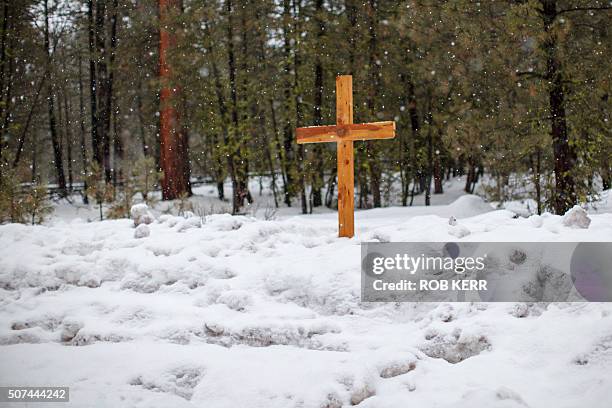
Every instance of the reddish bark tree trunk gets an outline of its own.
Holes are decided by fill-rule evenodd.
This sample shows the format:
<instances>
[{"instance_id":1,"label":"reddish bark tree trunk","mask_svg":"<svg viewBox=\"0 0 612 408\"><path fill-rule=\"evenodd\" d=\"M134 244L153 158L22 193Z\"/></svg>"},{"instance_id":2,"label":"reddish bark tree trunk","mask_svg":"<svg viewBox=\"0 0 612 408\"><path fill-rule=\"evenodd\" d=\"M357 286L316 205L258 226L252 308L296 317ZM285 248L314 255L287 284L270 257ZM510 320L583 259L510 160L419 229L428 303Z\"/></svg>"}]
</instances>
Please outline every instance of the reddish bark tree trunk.
<instances>
[{"instance_id":1,"label":"reddish bark tree trunk","mask_svg":"<svg viewBox=\"0 0 612 408\"><path fill-rule=\"evenodd\" d=\"M164 174L162 181L162 196L165 201L177 198L184 193L191 194L189 178L188 148L187 137L180 123L180 116L177 108L180 102L178 85L174 82L171 67L168 61L168 52L176 43L175 35L168 29L170 14L174 11L180 11L180 0L159 0L160 34L159 62L160 66L159 76L161 84L160 99L160 164Z\"/></svg>"}]
</instances>

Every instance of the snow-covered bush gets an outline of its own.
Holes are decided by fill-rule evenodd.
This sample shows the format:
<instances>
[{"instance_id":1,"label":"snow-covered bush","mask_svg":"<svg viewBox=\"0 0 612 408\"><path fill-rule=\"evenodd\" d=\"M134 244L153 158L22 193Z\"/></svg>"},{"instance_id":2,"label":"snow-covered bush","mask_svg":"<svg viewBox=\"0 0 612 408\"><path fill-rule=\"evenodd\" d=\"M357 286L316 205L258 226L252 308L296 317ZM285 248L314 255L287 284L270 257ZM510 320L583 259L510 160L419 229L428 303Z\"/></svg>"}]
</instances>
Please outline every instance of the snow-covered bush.
<instances>
[{"instance_id":1,"label":"snow-covered bush","mask_svg":"<svg viewBox=\"0 0 612 408\"><path fill-rule=\"evenodd\" d=\"M192 216L183 220L178 223L178 231L181 232L194 228L201 228L202 224L200 217Z\"/></svg>"},{"instance_id":2,"label":"snow-covered bush","mask_svg":"<svg viewBox=\"0 0 612 408\"><path fill-rule=\"evenodd\" d=\"M149 211L148 205L141 203L132 206L130 210L130 215L132 220L133 220L136 227L142 224L150 224L154 221L154 217Z\"/></svg>"},{"instance_id":3,"label":"snow-covered bush","mask_svg":"<svg viewBox=\"0 0 612 408\"><path fill-rule=\"evenodd\" d=\"M408 373L416 368L416 362L412 359L408 359L402 360L398 359L393 361L388 362L382 366L379 370L379 374L381 378L391 378Z\"/></svg>"},{"instance_id":4,"label":"snow-covered bush","mask_svg":"<svg viewBox=\"0 0 612 408\"><path fill-rule=\"evenodd\" d=\"M375 389L371 385L366 383L362 386L354 390L353 391L350 397L350 401L351 405L358 405L366 399L371 397L375 395Z\"/></svg>"},{"instance_id":5,"label":"snow-covered bush","mask_svg":"<svg viewBox=\"0 0 612 408\"><path fill-rule=\"evenodd\" d=\"M588 217L587 213L584 209L577 205L576 205L565 214L563 218L563 225L572 228L578 228L587 229L591 223L591 219Z\"/></svg>"},{"instance_id":6,"label":"snow-covered bush","mask_svg":"<svg viewBox=\"0 0 612 408\"><path fill-rule=\"evenodd\" d=\"M69 342L73 340L76 336L79 331L83 326L82 322L74 321L65 321L62 326L60 336L61 342Z\"/></svg>"},{"instance_id":7,"label":"snow-covered bush","mask_svg":"<svg viewBox=\"0 0 612 408\"><path fill-rule=\"evenodd\" d=\"M453 364L458 363L466 359L479 354L484 351L492 348L489 340L485 335L473 333L465 333L460 328L456 328L452 333L445 334L439 333L435 330L425 335L428 342L420 347L423 352L430 357L435 358L441 358Z\"/></svg>"}]
</instances>

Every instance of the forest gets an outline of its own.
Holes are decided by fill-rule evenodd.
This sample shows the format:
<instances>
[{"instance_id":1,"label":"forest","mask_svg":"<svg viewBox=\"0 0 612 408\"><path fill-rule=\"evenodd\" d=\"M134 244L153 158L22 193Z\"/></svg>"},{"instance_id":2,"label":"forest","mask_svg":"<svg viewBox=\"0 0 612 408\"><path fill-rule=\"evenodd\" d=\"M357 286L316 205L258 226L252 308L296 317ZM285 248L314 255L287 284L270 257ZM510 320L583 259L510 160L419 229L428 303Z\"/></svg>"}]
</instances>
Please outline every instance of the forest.
<instances>
[{"instance_id":1,"label":"forest","mask_svg":"<svg viewBox=\"0 0 612 408\"><path fill-rule=\"evenodd\" d=\"M398 132L394 140L355 142L355 206L361 208L414 204L417 200L429 205L432 195L442 193L445 179L465 175L465 192L473 194L476 183L486 181L483 193L489 201L532 199L538 214L548 211L560 215L578 203L590 202L612 185L612 2L595 0L403 1L375 0L1 0L0 31L0 221L22 221L26 213L36 215L50 197L101 204L110 203L118 217L128 211L136 193L146 201L159 189L164 200L182 199L192 194L191 183L205 182L215 186L218 198L227 201L234 215L259 198L248 183L257 178L271 190L275 206L294 206L306 214L321 206L336 208L336 160L334 144L295 144L296 127L335 123L335 77L347 73L354 77L355 123L394 119Z\"/></svg>"}]
</instances>

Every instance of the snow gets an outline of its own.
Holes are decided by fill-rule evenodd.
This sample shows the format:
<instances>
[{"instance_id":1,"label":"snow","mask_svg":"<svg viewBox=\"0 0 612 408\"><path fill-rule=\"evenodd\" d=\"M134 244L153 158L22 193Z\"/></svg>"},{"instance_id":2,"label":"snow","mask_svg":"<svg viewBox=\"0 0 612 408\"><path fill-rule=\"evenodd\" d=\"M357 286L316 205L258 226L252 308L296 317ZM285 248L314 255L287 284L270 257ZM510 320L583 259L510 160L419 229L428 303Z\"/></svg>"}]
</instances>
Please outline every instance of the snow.
<instances>
[{"instance_id":1,"label":"snow","mask_svg":"<svg viewBox=\"0 0 612 408\"><path fill-rule=\"evenodd\" d=\"M135 238L144 238L149 236L150 234L150 229L147 224L148 223L142 223L144 224L140 224L135 228L134 235Z\"/></svg>"},{"instance_id":2,"label":"snow","mask_svg":"<svg viewBox=\"0 0 612 408\"><path fill-rule=\"evenodd\" d=\"M426 207L393 207L356 212L356 238L337 238L337 218L333 211L301 217L284 212L274 220L224 214L174 216L151 210L157 221L135 227L132 219L90 222L61 215L45 226L0 225L0 384L70 386L71 405L127 407L338 407L357 404L361 407L577 407L609 407L612 385L612 305L601 303L360 303L360 243L396 241L611 241L612 213L590 208L588 229L565 226L564 217L548 214L519 217L512 210L496 210L477 196L460 196L449 203ZM135 237L138 228L149 230L149 236Z\"/></svg>"},{"instance_id":3,"label":"snow","mask_svg":"<svg viewBox=\"0 0 612 408\"><path fill-rule=\"evenodd\" d=\"M135 226L139 226L143 224L147 225L152 223L154 220L154 216L150 213L149 208L146 203L140 203L132 206L130 210L130 215L133 221Z\"/></svg>"}]
</instances>

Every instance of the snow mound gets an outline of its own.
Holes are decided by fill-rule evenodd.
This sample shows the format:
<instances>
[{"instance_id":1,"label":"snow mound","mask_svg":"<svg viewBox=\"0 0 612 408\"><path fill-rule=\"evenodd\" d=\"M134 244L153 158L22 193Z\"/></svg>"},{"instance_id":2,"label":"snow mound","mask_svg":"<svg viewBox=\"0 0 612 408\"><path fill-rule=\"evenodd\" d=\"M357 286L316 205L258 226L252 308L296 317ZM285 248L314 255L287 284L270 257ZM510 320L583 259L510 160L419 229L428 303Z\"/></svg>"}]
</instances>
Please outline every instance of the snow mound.
<instances>
[{"instance_id":1,"label":"snow mound","mask_svg":"<svg viewBox=\"0 0 612 408\"><path fill-rule=\"evenodd\" d=\"M531 203L531 200L526 202L512 201L503 203L504 210L505 209L512 212L518 216L525 218L527 218L534 214L534 209L538 209L536 205Z\"/></svg>"},{"instance_id":2,"label":"snow mound","mask_svg":"<svg viewBox=\"0 0 612 408\"><path fill-rule=\"evenodd\" d=\"M154 217L150 212L148 206L144 203L139 203L141 204L136 204L131 207L130 212L131 219L134 221L134 226L138 226L142 224L150 224L154 221Z\"/></svg>"},{"instance_id":3,"label":"snow mound","mask_svg":"<svg viewBox=\"0 0 612 408\"><path fill-rule=\"evenodd\" d=\"M183 232L192 228L201 228L202 224L200 217L193 216L189 216L179 222L178 221L178 226L177 228L179 232Z\"/></svg>"},{"instance_id":4,"label":"snow mound","mask_svg":"<svg viewBox=\"0 0 612 408\"><path fill-rule=\"evenodd\" d=\"M481 197L474 195L465 195L460 197L449 205L448 207L456 218L466 218L495 210L492 206L484 201Z\"/></svg>"},{"instance_id":5,"label":"snow mound","mask_svg":"<svg viewBox=\"0 0 612 408\"><path fill-rule=\"evenodd\" d=\"M471 231L465 226L461 224L458 224L455 219L455 223L448 226L448 233L460 239L466 236L470 235Z\"/></svg>"},{"instance_id":6,"label":"snow mound","mask_svg":"<svg viewBox=\"0 0 612 408\"><path fill-rule=\"evenodd\" d=\"M467 334L459 328L456 328L451 334L442 334L435 331L431 332L426 335L427 343L421 346L421 350L430 357L435 358L441 358L451 363L455 364L463 361L468 358L475 356L486 350L491 349L491 345L487 337L483 335Z\"/></svg>"},{"instance_id":7,"label":"snow mound","mask_svg":"<svg viewBox=\"0 0 612 408\"><path fill-rule=\"evenodd\" d=\"M586 211L582 208L580 206L576 205L565 214L563 218L563 225L572 228L578 228L587 229L591 223L591 220L588 216Z\"/></svg>"},{"instance_id":8,"label":"snow mound","mask_svg":"<svg viewBox=\"0 0 612 408\"><path fill-rule=\"evenodd\" d=\"M186 400L191 400L194 388L200 382L205 371L203 367L185 366L181 366L161 373L148 373L136 376L129 381L129 385L142 387L143 389L156 392L169 393L173 394Z\"/></svg>"},{"instance_id":9,"label":"snow mound","mask_svg":"<svg viewBox=\"0 0 612 408\"><path fill-rule=\"evenodd\" d=\"M149 226L145 223L146 224L139 224L136 228L134 232L134 237L137 239L147 237L150 235L150 230Z\"/></svg>"}]
</instances>

